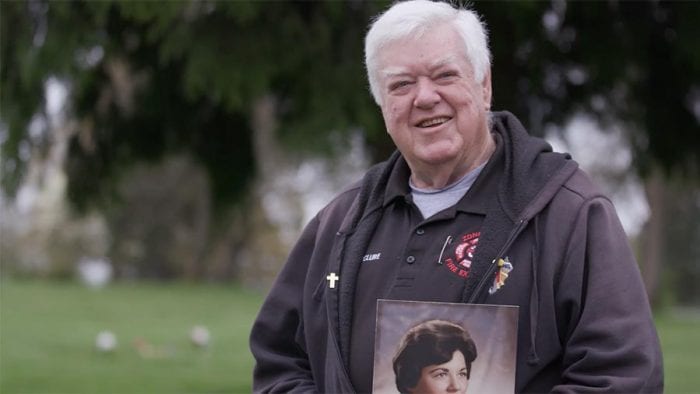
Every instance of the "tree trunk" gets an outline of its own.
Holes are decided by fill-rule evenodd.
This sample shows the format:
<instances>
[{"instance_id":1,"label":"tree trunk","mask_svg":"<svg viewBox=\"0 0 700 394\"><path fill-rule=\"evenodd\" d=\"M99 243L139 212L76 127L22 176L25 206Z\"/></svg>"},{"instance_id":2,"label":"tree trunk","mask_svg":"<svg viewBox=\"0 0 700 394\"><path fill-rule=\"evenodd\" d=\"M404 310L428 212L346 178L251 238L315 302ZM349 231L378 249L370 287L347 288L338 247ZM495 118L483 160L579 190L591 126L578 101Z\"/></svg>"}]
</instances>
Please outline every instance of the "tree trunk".
<instances>
[{"instance_id":1,"label":"tree trunk","mask_svg":"<svg viewBox=\"0 0 700 394\"><path fill-rule=\"evenodd\" d=\"M271 193L279 192L274 186L276 180L284 170L286 162L284 158L284 153L278 144L276 136L277 121L276 117L277 109L277 102L275 97L269 94L260 96L253 104L252 109L253 146L257 172L253 190L247 202L242 220L246 229L246 239L244 250L239 251L237 260L240 279L244 284L254 287L267 287L273 280L285 260L288 253L288 247L281 239L280 230L275 222L270 217L265 205L266 197Z\"/></svg>"},{"instance_id":2,"label":"tree trunk","mask_svg":"<svg viewBox=\"0 0 700 394\"><path fill-rule=\"evenodd\" d=\"M278 144L275 134L277 126L276 112L277 106L276 98L270 94L260 96L253 104L252 111L253 145L255 164L258 171L258 177L260 181L267 182L274 179L276 173L278 173L283 161L282 158L283 153Z\"/></svg>"},{"instance_id":3,"label":"tree trunk","mask_svg":"<svg viewBox=\"0 0 700 394\"><path fill-rule=\"evenodd\" d=\"M645 187L648 203L650 207L650 214L649 219L645 226L642 241L640 264L640 268L648 296L653 306L659 301L657 292L659 284L659 276L662 263L665 238L664 230L665 222L665 205L666 201L665 194L666 187L664 184L663 174L659 170L655 170L645 182Z\"/></svg>"}]
</instances>

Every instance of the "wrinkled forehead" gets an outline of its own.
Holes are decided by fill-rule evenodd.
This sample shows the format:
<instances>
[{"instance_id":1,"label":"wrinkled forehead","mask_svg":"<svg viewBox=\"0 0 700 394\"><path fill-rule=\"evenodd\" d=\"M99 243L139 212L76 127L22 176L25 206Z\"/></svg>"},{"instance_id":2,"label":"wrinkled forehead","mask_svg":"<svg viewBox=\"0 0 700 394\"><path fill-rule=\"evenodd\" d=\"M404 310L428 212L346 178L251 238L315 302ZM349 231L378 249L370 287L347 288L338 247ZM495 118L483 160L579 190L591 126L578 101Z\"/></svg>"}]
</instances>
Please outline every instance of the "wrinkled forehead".
<instances>
[{"instance_id":1,"label":"wrinkled forehead","mask_svg":"<svg viewBox=\"0 0 700 394\"><path fill-rule=\"evenodd\" d=\"M427 71L434 71L443 68L458 65L465 60L458 54L454 53L445 53L444 56L440 56L432 59L428 59L425 63L425 67ZM379 72L382 78L391 78L407 74L411 71L409 67L401 65L392 64L391 59L381 59Z\"/></svg>"},{"instance_id":2,"label":"wrinkled forehead","mask_svg":"<svg viewBox=\"0 0 700 394\"><path fill-rule=\"evenodd\" d=\"M387 42L383 45L377 56L376 70L378 78L405 74L411 71L432 72L448 66L459 67L469 73L472 69L469 61L463 39L459 32L450 25L441 25L420 36L405 37Z\"/></svg>"}]
</instances>

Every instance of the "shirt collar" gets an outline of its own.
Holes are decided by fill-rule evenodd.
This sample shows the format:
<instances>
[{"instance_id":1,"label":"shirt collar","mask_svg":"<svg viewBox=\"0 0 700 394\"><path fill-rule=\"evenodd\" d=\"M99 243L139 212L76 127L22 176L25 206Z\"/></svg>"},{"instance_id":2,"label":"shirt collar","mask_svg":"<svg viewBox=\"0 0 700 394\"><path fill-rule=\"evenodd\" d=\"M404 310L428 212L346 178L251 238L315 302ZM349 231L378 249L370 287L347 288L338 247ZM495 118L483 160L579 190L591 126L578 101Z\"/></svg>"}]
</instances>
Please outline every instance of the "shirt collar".
<instances>
[{"instance_id":1,"label":"shirt collar","mask_svg":"<svg viewBox=\"0 0 700 394\"><path fill-rule=\"evenodd\" d=\"M404 199L410 196L410 189L409 184L410 168L402 155L397 161L397 162L389 177L383 205L386 206L398 198Z\"/></svg>"},{"instance_id":2,"label":"shirt collar","mask_svg":"<svg viewBox=\"0 0 700 394\"><path fill-rule=\"evenodd\" d=\"M503 153L503 144L500 135L496 133L492 133L496 146L495 150L488 162L467 193L455 206L457 211L486 215L487 203L497 196L499 178L503 171L504 166ZM383 205L386 206L398 199L405 199L410 198L410 189L409 185L410 169L402 155L397 162L389 177Z\"/></svg>"}]
</instances>

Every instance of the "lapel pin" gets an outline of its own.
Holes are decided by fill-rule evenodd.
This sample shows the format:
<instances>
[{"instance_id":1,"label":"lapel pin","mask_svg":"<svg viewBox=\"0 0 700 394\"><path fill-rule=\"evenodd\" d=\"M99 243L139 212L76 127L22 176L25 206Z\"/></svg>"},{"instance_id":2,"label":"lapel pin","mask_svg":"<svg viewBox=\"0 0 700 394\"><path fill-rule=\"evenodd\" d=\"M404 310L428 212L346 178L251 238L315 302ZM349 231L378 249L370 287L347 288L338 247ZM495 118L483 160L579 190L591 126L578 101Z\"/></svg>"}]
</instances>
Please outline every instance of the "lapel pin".
<instances>
[{"instance_id":1,"label":"lapel pin","mask_svg":"<svg viewBox=\"0 0 700 394\"><path fill-rule=\"evenodd\" d=\"M489 294L493 294L499 290L503 285L504 287L505 282L513 268L507 256L505 259L499 259L497 263L498 265L498 270L496 273L492 287L489 290Z\"/></svg>"},{"instance_id":2,"label":"lapel pin","mask_svg":"<svg viewBox=\"0 0 700 394\"><path fill-rule=\"evenodd\" d=\"M334 289L337 281L339 280L339 276L336 275L336 273L332 272L325 279L329 281L329 287L332 289Z\"/></svg>"}]
</instances>

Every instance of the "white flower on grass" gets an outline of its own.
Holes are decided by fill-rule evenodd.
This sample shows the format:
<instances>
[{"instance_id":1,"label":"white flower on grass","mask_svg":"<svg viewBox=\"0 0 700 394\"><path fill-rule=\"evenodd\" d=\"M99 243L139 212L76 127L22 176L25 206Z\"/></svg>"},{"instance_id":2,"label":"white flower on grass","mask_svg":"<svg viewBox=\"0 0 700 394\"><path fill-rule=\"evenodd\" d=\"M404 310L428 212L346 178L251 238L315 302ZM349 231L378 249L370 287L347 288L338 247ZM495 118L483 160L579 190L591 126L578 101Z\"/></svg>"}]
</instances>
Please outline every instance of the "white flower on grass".
<instances>
[{"instance_id":1,"label":"white flower on grass","mask_svg":"<svg viewBox=\"0 0 700 394\"><path fill-rule=\"evenodd\" d=\"M117 339L114 333L108 330L103 331L99 332L96 338L95 345L97 349L101 352L111 352L115 350L117 345Z\"/></svg>"},{"instance_id":2,"label":"white flower on grass","mask_svg":"<svg viewBox=\"0 0 700 394\"><path fill-rule=\"evenodd\" d=\"M82 282L92 288L100 288L106 285L112 279L113 273L113 269L111 264L107 258L82 258L77 266L78 273Z\"/></svg>"},{"instance_id":3,"label":"white flower on grass","mask_svg":"<svg viewBox=\"0 0 700 394\"><path fill-rule=\"evenodd\" d=\"M208 329L204 326L200 325L196 325L191 329L190 334L190 339L193 344L198 347L205 347L209 345L210 339L210 333Z\"/></svg>"}]
</instances>

